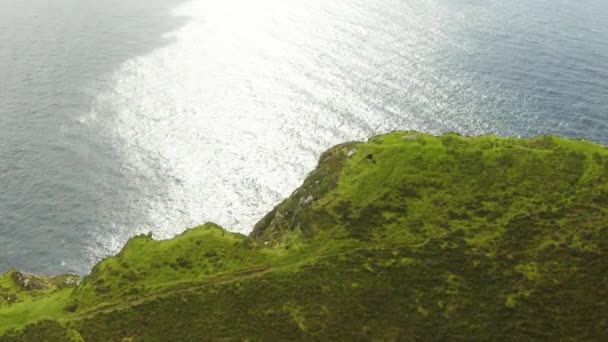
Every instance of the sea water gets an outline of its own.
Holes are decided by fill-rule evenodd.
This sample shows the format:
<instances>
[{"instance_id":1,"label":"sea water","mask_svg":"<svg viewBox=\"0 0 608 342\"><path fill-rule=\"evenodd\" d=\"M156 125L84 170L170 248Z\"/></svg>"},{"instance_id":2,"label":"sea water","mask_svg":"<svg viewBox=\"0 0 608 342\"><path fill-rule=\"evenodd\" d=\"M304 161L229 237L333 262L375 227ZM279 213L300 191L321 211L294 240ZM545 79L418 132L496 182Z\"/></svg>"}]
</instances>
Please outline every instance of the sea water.
<instances>
[{"instance_id":1,"label":"sea water","mask_svg":"<svg viewBox=\"0 0 608 342\"><path fill-rule=\"evenodd\" d=\"M187 228L210 220L244 234L281 199L289 195L314 167L321 152L335 144L393 130L415 130L434 133L454 131L469 135L490 134L513 136L556 134L608 144L608 2L601 0L331 0L107 0L0 0L0 272L10 268L43 273L74 272L84 274L102 257L116 252L131 235L150 232L157 238L170 238Z\"/></svg>"}]
</instances>

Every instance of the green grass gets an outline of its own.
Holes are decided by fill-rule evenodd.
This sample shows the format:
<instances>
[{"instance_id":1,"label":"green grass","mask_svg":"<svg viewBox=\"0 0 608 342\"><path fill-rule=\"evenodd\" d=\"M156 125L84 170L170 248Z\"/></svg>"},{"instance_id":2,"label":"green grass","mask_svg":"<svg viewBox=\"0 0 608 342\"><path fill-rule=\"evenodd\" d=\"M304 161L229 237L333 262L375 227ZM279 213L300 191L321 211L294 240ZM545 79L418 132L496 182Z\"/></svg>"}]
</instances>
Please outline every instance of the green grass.
<instances>
[{"instance_id":1,"label":"green grass","mask_svg":"<svg viewBox=\"0 0 608 342\"><path fill-rule=\"evenodd\" d=\"M3 308L0 312L0 326L4 329L16 327L21 327L26 324L46 319L58 319L63 320L67 319L70 315L65 309L66 302L70 299L71 289L63 289L42 297L28 300Z\"/></svg>"},{"instance_id":2,"label":"green grass","mask_svg":"<svg viewBox=\"0 0 608 342\"><path fill-rule=\"evenodd\" d=\"M513 139L490 136L471 138L453 134L434 136L412 132L397 132L371 138L367 143L351 142L328 150L300 188L261 220L249 237L227 232L213 224L205 224L164 242L144 236L132 238L118 255L102 260L76 288L53 288L22 296L21 303L0 305L0 341L72 340L76 341L253 340L602 340L608 338L608 180L608 148L596 144L553 137ZM0 280L2 291L15 286L5 274Z\"/></svg>"},{"instance_id":3,"label":"green grass","mask_svg":"<svg viewBox=\"0 0 608 342\"><path fill-rule=\"evenodd\" d=\"M58 290L74 287L78 281L78 276L67 274L52 277L35 275L19 272L15 269L0 275L0 308L50 294Z\"/></svg>"}]
</instances>

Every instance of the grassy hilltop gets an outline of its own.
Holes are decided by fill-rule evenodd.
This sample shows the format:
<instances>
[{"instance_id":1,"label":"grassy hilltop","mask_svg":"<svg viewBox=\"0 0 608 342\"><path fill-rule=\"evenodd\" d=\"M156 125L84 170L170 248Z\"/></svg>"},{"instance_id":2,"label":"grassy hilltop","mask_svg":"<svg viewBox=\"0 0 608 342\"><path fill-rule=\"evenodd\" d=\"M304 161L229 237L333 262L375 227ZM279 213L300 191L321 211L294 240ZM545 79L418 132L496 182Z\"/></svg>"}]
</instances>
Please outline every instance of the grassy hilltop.
<instances>
[{"instance_id":1,"label":"grassy hilltop","mask_svg":"<svg viewBox=\"0 0 608 342\"><path fill-rule=\"evenodd\" d=\"M292 340L608 340L608 148L596 144L553 137L513 139L488 136L469 138L453 134L434 136L412 132L397 132L372 138L366 143L354 142L336 146L323 154L317 167L298 190L261 220L249 237L228 232L211 223L187 231L171 240L156 241L146 235L132 238L118 255L102 260L77 286L71 276L41 277L12 271L0 277L0 341L119 341Z\"/></svg>"}]
</instances>

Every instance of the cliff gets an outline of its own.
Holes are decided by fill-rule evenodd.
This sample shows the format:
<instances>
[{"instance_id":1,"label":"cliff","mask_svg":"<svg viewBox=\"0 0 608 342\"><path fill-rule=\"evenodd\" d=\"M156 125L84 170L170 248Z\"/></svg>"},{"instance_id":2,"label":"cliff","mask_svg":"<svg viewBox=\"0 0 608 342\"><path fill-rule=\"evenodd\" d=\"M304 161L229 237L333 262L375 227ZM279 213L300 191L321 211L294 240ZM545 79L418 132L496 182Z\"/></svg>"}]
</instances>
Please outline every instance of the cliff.
<instances>
[{"instance_id":1,"label":"cliff","mask_svg":"<svg viewBox=\"0 0 608 342\"><path fill-rule=\"evenodd\" d=\"M354 142L336 146L322 155L319 164L300 188L261 220L249 237L228 232L211 223L186 231L173 239L158 242L145 235L132 238L118 255L102 260L77 286L70 277L52 278L23 275L15 271L0 278L0 292L14 295L0 302L0 341L89 341L314 340L509 340L551 339L602 340L608 337L608 148L596 144L553 137L514 139L486 136L471 138L452 134L434 136L412 132L397 132L372 138L367 142ZM23 277L37 278L43 286L32 288L23 285Z\"/></svg>"}]
</instances>

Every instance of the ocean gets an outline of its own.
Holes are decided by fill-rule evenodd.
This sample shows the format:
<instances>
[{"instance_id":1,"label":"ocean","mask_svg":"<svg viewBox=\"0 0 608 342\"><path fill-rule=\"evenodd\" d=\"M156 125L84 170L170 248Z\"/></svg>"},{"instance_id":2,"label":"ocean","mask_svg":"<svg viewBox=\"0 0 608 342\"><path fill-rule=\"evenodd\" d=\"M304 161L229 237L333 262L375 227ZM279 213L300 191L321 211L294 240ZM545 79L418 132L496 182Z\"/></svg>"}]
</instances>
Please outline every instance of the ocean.
<instances>
[{"instance_id":1,"label":"ocean","mask_svg":"<svg viewBox=\"0 0 608 342\"><path fill-rule=\"evenodd\" d=\"M314 167L321 152L335 144L393 130L417 130L430 133L457 132L469 135L492 134L518 137L553 134L608 144L608 2L601 0L333 0L226 0L222 1L144 0L0 0L0 272L11 268L49 274L68 272L86 274L99 259L118 251L131 235L152 232L156 238L167 239L197 224L212 220L232 231L248 233L256 222L282 199L289 195Z\"/></svg>"}]
</instances>

